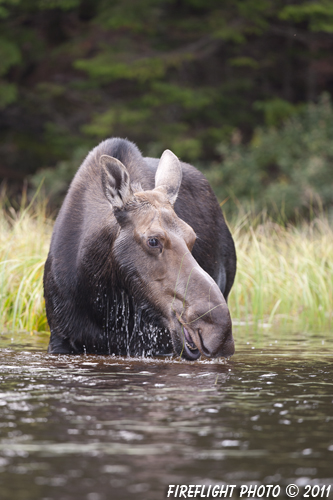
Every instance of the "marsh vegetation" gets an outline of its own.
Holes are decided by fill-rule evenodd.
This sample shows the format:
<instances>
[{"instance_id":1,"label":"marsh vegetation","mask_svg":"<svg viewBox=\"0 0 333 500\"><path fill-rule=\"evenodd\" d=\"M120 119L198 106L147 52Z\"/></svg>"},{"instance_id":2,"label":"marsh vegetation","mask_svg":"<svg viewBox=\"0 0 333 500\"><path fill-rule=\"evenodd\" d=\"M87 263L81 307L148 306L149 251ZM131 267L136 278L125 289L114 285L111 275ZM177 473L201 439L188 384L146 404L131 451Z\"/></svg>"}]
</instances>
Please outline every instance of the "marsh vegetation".
<instances>
[{"instance_id":1,"label":"marsh vegetation","mask_svg":"<svg viewBox=\"0 0 333 500\"><path fill-rule=\"evenodd\" d=\"M301 221L292 224L274 220L265 213L255 216L241 211L229 224L235 241L238 258L238 268L235 282L230 296L229 305L234 324L263 328L273 326L317 330L327 330L332 326L333 295L333 228L324 214L313 218L309 221ZM31 332L48 330L43 297L43 267L47 254L54 221L47 215L46 202L40 199L28 206L24 201L18 209L8 205L3 196L0 212L0 331L25 330Z\"/></svg>"}]
</instances>

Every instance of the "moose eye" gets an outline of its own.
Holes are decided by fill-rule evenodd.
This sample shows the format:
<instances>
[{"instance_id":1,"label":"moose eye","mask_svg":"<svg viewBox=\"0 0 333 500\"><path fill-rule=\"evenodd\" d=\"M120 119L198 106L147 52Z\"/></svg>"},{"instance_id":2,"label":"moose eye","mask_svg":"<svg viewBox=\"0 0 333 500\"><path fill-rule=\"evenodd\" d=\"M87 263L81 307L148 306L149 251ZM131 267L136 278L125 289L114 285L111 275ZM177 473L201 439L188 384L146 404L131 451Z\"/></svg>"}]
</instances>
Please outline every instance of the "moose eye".
<instances>
[{"instance_id":1,"label":"moose eye","mask_svg":"<svg viewBox=\"0 0 333 500\"><path fill-rule=\"evenodd\" d=\"M156 238L149 238L148 241L148 246L153 247L151 248L156 248L160 246L159 240Z\"/></svg>"}]
</instances>

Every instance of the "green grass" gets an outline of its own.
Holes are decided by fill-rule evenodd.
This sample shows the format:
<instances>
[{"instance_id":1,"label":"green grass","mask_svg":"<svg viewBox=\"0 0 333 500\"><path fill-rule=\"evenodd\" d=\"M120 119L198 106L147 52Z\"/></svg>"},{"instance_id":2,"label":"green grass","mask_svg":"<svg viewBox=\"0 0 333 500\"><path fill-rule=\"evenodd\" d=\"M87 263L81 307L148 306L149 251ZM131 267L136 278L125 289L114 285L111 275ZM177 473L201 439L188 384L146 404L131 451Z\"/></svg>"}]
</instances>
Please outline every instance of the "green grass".
<instances>
[{"instance_id":1,"label":"green grass","mask_svg":"<svg viewBox=\"0 0 333 500\"><path fill-rule=\"evenodd\" d=\"M333 292L333 228L325 217L314 218L310 223L304 221L294 225L280 224L273 222L263 215L256 219L246 215L237 219L232 230L238 255L238 268L235 283L230 296L229 304L234 322L244 322L265 327L274 326L292 327L308 330L328 329L332 326Z\"/></svg>"},{"instance_id":2,"label":"green grass","mask_svg":"<svg viewBox=\"0 0 333 500\"><path fill-rule=\"evenodd\" d=\"M11 330L43 331L47 329L47 323L43 295L43 272L52 230L52 224L45 215L45 203L37 203L33 208L24 206L17 210L12 207L8 209L4 209L4 201L2 200L0 211L0 331Z\"/></svg>"},{"instance_id":3,"label":"green grass","mask_svg":"<svg viewBox=\"0 0 333 500\"><path fill-rule=\"evenodd\" d=\"M270 325L281 327L293 327L305 330L327 330L332 327L333 293L333 229L324 216L313 219L311 223L302 222L295 226L275 223L263 216L256 218L245 215L239 217L231 226L237 249L238 265L236 280L230 295L229 305L234 323L266 327ZM46 217L45 203L40 202L28 207L15 210L11 207L5 209L3 201L0 207L0 331L24 330L29 331L44 331L48 329L46 319L42 285L43 269L48 250L52 229L52 221Z\"/></svg>"}]
</instances>

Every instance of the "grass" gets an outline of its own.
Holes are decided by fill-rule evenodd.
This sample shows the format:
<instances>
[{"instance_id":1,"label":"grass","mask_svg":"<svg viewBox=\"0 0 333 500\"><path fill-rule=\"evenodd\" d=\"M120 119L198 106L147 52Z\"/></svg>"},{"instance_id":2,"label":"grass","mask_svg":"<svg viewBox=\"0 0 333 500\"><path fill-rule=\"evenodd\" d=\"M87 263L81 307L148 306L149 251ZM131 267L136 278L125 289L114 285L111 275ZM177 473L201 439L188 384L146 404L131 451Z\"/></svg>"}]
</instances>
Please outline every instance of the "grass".
<instances>
[{"instance_id":1,"label":"grass","mask_svg":"<svg viewBox=\"0 0 333 500\"><path fill-rule=\"evenodd\" d=\"M238 255L238 268L235 282L231 293L229 305L235 325L239 323L256 324L263 327L274 325L278 326L299 328L303 330L331 329L333 317L333 228L324 216L315 218L310 222L301 221L296 225L276 223L263 214L257 218L252 218L247 215L238 218L232 229Z\"/></svg>"},{"instance_id":2,"label":"grass","mask_svg":"<svg viewBox=\"0 0 333 500\"><path fill-rule=\"evenodd\" d=\"M47 323L43 295L43 270L52 231L52 224L46 217L46 205L42 202L37 203L33 206L26 206L23 199L22 206L16 210L12 207L4 209L5 201L2 197L0 205L0 331L9 330L44 331L48 328Z\"/></svg>"},{"instance_id":3,"label":"grass","mask_svg":"<svg viewBox=\"0 0 333 500\"><path fill-rule=\"evenodd\" d=\"M296 225L286 225L273 222L265 215L256 218L241 214L231 226L237 249L238 265L236 280L230 295L229 305L234 323L243 325L295 327L304 330L327 330L332 327L333 293L333 229L324 216L314 219L310 222L301 222ZM52 229L52 221L47 218L45 202L38 202L26 207L24 203L15 211L13 207L5 208L6 203L0 200L0 331L24 330L29 331L46 331L47 327L42 287L43 267L47 255Z\"/></svg>"}]
</instances>

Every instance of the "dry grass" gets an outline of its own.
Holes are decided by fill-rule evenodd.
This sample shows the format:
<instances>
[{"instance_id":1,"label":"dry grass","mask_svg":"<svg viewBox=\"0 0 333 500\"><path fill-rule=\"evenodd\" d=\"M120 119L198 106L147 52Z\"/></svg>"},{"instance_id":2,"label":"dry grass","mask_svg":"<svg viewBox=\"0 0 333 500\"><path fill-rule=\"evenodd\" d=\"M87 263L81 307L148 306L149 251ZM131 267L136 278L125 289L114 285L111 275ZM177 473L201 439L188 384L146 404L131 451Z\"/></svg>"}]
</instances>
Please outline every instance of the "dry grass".
<instances>
[{"instance_id":1,"label":"dry grass","mask_svg":"<svg viewBox=\"0 0 333 500\"><path fill-rule=\"evenodd\" d=\"M238 258L238 270L236 280L230 296L229 304L233 320L236 324L277 325L293 325L303 329L329 329L332 325L333 295L333 229L324 217L316 218L310 223L303 222L296 226L277 224L262 216L260 221L246 215L238 218L231 226L236 245ZM17 209L0 207L0 331L11 330L44 331L47 327L42 286L43 266L47 255L52 229L52 222L46 217L45 202L40 202L31 207Z\"/></svg>"},{"instance_id":2,"label":"dry grass","mask_svg":"<svg viewBox=\"0 0 333 500\"><path fill-rule=\"evenodd\" d=\"M52 229L52 225L45 215L45 203L37 203L32 210L31 206L21 208L16 211L12 208L5 210L2 205L0 209L0 331L11 330L43 331L47 329L47 324L44 304L42 284L44 264L48 249Z\"/></svg>"},{"instance_id":3,"label":"dry grass","mask_svg":"<svg viewBox=\"0 0 333 500\"><path fill-rule=\"evenodd\" d=\"M329 329L332 324L333 294L333 230L325 217L316 218L310 223L303 221L296 226L277 224L262 216L260 221L245 216L238 219L232 230L236 245L238 258L238 270L236 280L230 298L230 305L235 322L257 323L263 326L292 324L303 329Z\"/></svg>"}]
</instances>

